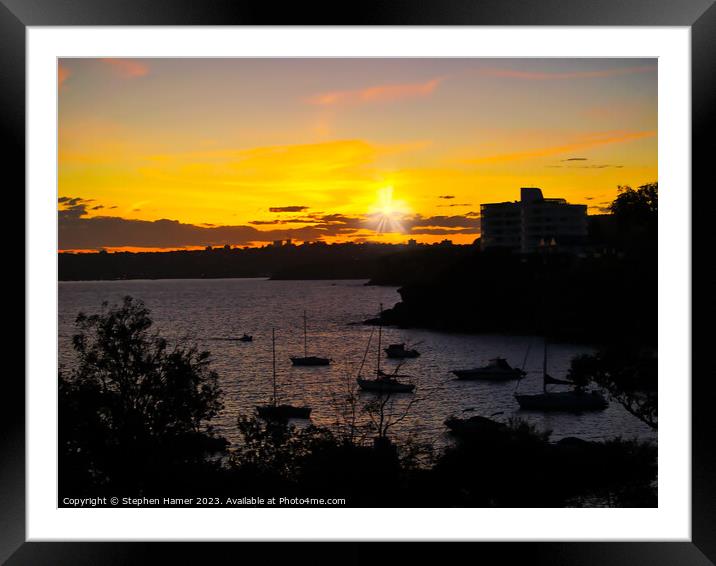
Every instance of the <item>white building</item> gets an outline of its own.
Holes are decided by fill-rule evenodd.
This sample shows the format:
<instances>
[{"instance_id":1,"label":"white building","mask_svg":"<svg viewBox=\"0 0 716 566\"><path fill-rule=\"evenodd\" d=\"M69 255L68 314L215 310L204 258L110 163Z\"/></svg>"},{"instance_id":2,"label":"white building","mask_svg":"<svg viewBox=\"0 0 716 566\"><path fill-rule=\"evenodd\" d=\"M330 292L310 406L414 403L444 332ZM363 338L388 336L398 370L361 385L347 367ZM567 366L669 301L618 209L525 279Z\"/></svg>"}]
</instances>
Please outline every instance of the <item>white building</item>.
<instances>
[{"instance_id":1,"label":"white building","mask_svg":"<svg viewBox=\"0 0 716 566\"><path fill-rule=\"evenodd\" d=\"M481 204L481 245L482 249L495 248L504 248L523 253L530 253L547 249L576 249L587 237L587 205L568 204L564 198L544 198L540 188L526 187L521 189L521 201Z\"/></svg>"}]
</instances>

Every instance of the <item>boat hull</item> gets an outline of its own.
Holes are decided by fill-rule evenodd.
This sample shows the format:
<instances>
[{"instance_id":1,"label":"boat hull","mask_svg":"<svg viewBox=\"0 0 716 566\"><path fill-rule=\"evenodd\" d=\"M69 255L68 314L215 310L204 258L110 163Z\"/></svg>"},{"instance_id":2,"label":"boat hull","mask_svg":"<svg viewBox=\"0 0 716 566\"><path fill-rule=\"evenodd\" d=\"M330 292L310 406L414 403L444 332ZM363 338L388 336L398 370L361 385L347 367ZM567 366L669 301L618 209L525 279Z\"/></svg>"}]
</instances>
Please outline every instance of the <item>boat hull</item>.
<instances>
[{"instance_id":1,"label":"boat hull","mask_svg":"<svg viewBox=\"0 0 716 566\"><path fill-rule=\"evenodd\" d=\"M258 416L266 420L283 421L290 419L310 419L311 409L310 407L298 407L290 405L266 405L262 406L257 406L256 409Z\"/></svg>"},{"instance_id":2,"label":"boat hull","mask_svg":"<svg viewBox=\"0 0 716 566\"><path fill-rule=\"evenodd\" d=\"M307 357L290 357L291 361L294 366L328 366L330 363L330 359L312 356Z\"/></svg>"},{"instance_id":3,"label":"boat hull","mask_svg":"<svg viewBox=\"0 0 716 566\"><path fill-rule=\"evenodd\" d=\"M556 392L531 395L515 395L515 398L519 404L521 409L547 411L579 412L586 411L605 410L608 406L608 402L600 395L596 393Z\"/></svg>"},{"instance_id":4,"label":"boat hull","mask_svg":"<svg viewBox=\"0 0 716 566\"><path fill-rule=\"evenodd\" d=\"M373 392L386 393L390 392L397 393L408 393L413 392L415 388L414 384L394 382L385 380L366 379L358 378L357 382L361 390Z\"/></svg>"}]
</instances>

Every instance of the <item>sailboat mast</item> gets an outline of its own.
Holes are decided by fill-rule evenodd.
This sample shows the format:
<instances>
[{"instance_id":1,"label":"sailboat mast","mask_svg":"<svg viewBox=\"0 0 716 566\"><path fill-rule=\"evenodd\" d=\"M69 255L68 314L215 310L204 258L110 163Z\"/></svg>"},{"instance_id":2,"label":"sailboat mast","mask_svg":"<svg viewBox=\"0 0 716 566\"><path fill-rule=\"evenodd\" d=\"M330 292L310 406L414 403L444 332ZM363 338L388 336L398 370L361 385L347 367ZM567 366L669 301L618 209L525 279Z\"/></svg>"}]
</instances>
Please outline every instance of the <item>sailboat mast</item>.
<instances>
[{"instance_id":1,"label":"sailboat mast","mask_svg":"<svg viewBox=\"0 0 716 566\"><path fill-rule=\"evenodd\" d=\"M275 407L277 403L276 375L276 366L275 343L275 329L272 328L272 364L273 386L273 403Z\"/></svg>"},{"instance_id":2,"label":"sailboat mast","mask_svg":"<svg viewBox=\"0 0 716 566\"><path fill-rule=\"evenodd\" d=\"M380 378L380 372L381 350L382 328L382 315L383 307L382 303L380 304L379 319L379 329L378 338L377 359L376 376Z\"/></svg>"},{"instance_id":3,"label":"sailboat mast","mask_svg":"<svg viewBox=\"0 0 716 566\"><path fill-rule=\"evenodd\" d=\"M305 309L303 314L304 322L304 357L308 357L307 352L307 317Z\"/></svg>"},{"instance_id":4,"label":"sailboat mast","mask_svg":"<svg viewBox=\"0 0 716 566\"><path fill-rule=\"evenodd\" d=\"M543 390L546 394L547 390L547 339L545 335L544 341L544 345L543 368Z\"/></svg>"}]
</instances>

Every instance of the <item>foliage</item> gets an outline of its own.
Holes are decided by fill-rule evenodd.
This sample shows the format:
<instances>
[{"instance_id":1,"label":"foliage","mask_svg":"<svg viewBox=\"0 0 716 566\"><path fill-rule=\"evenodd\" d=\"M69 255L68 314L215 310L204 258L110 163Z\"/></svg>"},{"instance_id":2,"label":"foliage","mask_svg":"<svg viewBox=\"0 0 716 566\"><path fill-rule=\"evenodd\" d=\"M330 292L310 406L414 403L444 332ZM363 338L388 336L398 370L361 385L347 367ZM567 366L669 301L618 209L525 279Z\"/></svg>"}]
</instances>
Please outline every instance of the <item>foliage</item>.
<instances>
[{"instance_id":1,"label":"foliage","mask_svg":"<svg viewBox=\"0 0 716 566\"><path fill-rule=\"evenodd\" d=\"M591 382L608 390L611 398L621 404L629 412L654 430L658 429L658 364L656 352L652 350L627 347L614 347L600 351L596 354L579 356L572 360L568 376L571 380L583 385Z\"/></svg>"},{"instance_id":2,"label":"foliage","mask_svg":"<svg viewBox=\"0 0 716 566\"><path fill-rule=\"evenodd\" d=\"M634 190L629 186L618 186L618 195L609 207L610 211L618 217L627 218L633 221L638 220L648 219L656 215L658 211L658 183L654 182L643 185Z\"/></svg>"},{"instance_id":3,"label":"foliage","mask_svg":"<svg viewBox=\"0 0 716 566\"><path fill-rule=\"evenodd\" d=\"M152 330L150 312L142 302L126 296L121 304L110 307L104 302L101 313L88 316L82 313L76 318L77 334L72 337L77 359L76 366L65 376L61 371L59 378L60 456L64 459L65 472L74 471L76 479L71 472L63 474L66 487L83 479L86 487L119 486L129 489L144 489L153 476L160 476L167 468L180 464L202 464L206 453L223 448L224 441L215 437L207 424L222 407L216 373L211 370L209 354L193 347L173 346Z\"/></svg>"},{"instance_id":4,"label":"foliage","mask_svg":"<svg viewBox=\"0 0 716 566\"><path fill-rule=\"evenodd\" d=\"M231 455L232 464L238 468L249 469L258 473L271 475L285 479L295 478L300 471L302 461L321 447L335 443L335 438L331 432L326 429L310 425L302 428L283 422L267 422L256 417L238 416L237 424L242 440Z\"/></svg>"}]
</instances>

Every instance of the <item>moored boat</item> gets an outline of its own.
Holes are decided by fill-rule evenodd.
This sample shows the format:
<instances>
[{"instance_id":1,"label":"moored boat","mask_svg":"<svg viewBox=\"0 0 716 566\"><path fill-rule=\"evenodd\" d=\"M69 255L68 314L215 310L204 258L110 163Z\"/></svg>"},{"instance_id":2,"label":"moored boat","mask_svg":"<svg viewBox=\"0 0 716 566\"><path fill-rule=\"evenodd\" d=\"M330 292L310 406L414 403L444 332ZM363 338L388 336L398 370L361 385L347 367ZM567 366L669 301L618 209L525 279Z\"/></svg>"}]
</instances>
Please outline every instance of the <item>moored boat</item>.
<instances>
[{"instance_id":1,"label":"moored boat","mask_svg":"<svg viewBox=\"0 0 716 566\"><path fill-rule=\"evenodd\" d=\"M420 354L417 350L413 349L407 349L404 343L399 344L392 344L388 346L385 350L386 356L392 359L398 359L415 358L420 356Z\"/></svg>"},{"instance_id":2,"label":"moored boat","mask_svg":"<svg viewBox=\"0 0 716 566\"><path fill-rule=\"evenodd\" d=\"M330 365L331 359L317 356L309 356L307 346L307 319L306 312L305 310L303 315L304 323L304 357L294 356L289 358L294 366L326 366Z\"/></svg>"},{"instance_id":3,"label":"moored boat","mask_svg":"<svg viewBox=\"0 0 716 566\"><path fill-rule=\"evenodd\" d=\"M311 409L310 407L299 407L291 405L282 404L280 405L265 405L256 407L257 413L260 417L266 420L277 421L282 421L290 419L310 419Z\"/></svg>"},{"instance_id":4,"label":"moored boat","mask_svg":"<svg viewBox=\"0 0 716 566\"><path fill-rule=\"evenodd\" d=\"M357 382L361 390L371 392L382 394L387 393L412 393L415 389L415 384L406 382L399 381L398 377L407 377L398 374L399 366L392 375L382 371L380 366L381 352L382 324L379 323L378 330L377 360L376 367L376 377L371 379L358 376ZM365 354L364 359L359 370L359 375L362 370L365 359ZM366 356L370 345L370 337L366 349ZM382 305L379 306L382 314Z\"/></svg>"},{"instance_id":5,"label":"moored boat","mask_svg":"<svg viewBox=\"0 0 716 566\"><path fill-rule=\"evenodd\" d=\"M553 378L547 372L547 341L545 337L543 365L543 392L538 394L513 394L521 409L528 410L575 412L602 410L608 408L608 403L604 396L597 391L586 391L570 381ZM572 390L564 391L549 391L546 386L550 385L566 385L576 387Z\"/></svg>"},{"instance_id":6,"label":"moored boat","mask_svg":"<svg viewBox=\"0 0 716 566\"><path fill-rule=\"evenodd\" d=\"M526 374L522 369L511 367L505 358L497 357L490 360L487 365L471 369L457 370L451 371L460 380L486 380L503 381L523 378Z\"/></svg>"},{"instance_id":7,"label":"moored boat","mask_svg":"<svg viewBox=\"0 0 716 566\"><path fill-rule=\"evenodd\" d=\"M384 393L392 392L395 393L408 393L414 391L415 387L415 384L401 382L395 378L388 376L379 376L374 379L357 378L357 382L360 388L365 391Z\"/></svg>"},{"instance_id":8,"label":"moored boat","mask_svg":"<svg viewBox=\"0 0 716 566\"><path fill-rule=\"evenodd\" d=\"M256 410L259 417L265 420L274 422L285 421L289 419L310 419L311 408L303 406L296 406L288 404L278 404L276 374L275 341L275 330L272 329L272 358L273 392L272 398L268 404L256 406Z\"/></svg>"}]
</instances>

